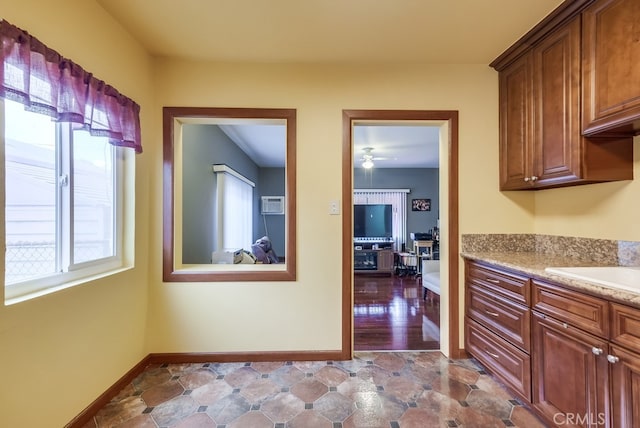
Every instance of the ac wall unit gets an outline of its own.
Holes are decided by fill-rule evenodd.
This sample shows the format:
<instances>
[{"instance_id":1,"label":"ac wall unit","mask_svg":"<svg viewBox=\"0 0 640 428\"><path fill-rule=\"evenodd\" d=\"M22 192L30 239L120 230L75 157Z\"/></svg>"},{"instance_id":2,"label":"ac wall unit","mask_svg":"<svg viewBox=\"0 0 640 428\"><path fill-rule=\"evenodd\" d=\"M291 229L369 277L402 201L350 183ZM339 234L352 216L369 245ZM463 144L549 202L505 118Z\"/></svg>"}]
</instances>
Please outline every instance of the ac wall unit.
<instances>
[{"instance_id":1,"label":"ac wall unit","mask_svg":"<svg viewBox=\"0 0 640 428\"><path fill-rule=\"evenodd\" d=\"M261 213L264 215L283 215L285 210L285 196L261 196Z\"/></svg>"}]
</instances>

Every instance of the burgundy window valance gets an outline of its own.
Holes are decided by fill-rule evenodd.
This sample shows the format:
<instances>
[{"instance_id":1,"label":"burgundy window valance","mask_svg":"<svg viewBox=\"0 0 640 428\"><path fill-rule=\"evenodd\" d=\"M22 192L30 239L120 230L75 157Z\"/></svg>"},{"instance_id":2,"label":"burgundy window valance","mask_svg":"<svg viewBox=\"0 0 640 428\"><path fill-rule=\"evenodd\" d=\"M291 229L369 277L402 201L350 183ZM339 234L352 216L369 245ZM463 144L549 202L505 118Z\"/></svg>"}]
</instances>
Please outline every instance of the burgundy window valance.
<instances>
[{"instance_id":1,"label":"burgundy window valance","mask_svg":"<svg viewBox=\"0 0 640 428\"><path fill-rule=\"evenodd\" d=\"M49 48L33 36L4 20L0 20L0 59L2 63L0 70L0 96L23 104L27 110L47 114L57 121L78 123L93 135L108 137L113 145L134 148L137 154L142 152L139 112L140 106L129 98L124 96L111 86L98 79L78 65Z\"/></svg>"}]
</instances>

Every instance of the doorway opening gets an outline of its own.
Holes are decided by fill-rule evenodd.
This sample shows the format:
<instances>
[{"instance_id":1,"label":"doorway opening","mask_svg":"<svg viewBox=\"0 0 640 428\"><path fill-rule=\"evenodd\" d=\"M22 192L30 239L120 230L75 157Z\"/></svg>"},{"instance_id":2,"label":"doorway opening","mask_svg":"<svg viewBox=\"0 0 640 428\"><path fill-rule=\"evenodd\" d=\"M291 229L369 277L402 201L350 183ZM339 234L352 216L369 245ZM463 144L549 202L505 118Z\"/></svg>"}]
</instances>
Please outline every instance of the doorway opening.
<instances>
[{"instance_id":1,"label":"doorway opening","mask_svg":"<svg viewBox=\"0 0 640 428\"><path fill-rule=\"evenodd\" d=\"M343 351L351 356L354 345L354 317L357 310L364 310L354 308L354 298L356 283L354 272L355 252L358 245L354 243L354 161L359 161L360 153L354 153L354 130L356 126L369 123L414 126L418 124L436 128L439 136L438 141L440 154L438 163L439 199L439 211L436 215L438 233L440 238L439 257L442 263L440 269L440 278L441 286L439 311L440 321L440 350L446 355L452 358L459 358L464 353L459 343L459 269L458 194L458 111L386 110L343 110L343 181L342 197L344 209L342 230L343 242L343 274L342 278L343 296L343 329L342 333ZM415 287L406 287L408 293L412 296L422 290L421 280ZM399 253L405 252L407 248L393 248L395 269ZM358 290L366 292L367 285L358 280ZM365 153L371 155L372 151Z\"/></svg>"}]
</instances>

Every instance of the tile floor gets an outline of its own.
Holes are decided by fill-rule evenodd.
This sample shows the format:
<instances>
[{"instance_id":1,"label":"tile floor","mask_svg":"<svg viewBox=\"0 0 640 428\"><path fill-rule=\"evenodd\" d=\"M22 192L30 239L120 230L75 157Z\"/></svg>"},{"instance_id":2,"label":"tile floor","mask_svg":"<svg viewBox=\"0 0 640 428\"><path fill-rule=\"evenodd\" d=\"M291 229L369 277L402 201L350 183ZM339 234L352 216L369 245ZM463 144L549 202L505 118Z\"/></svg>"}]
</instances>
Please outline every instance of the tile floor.
<instances>
[{"instance_id":1,"label":"tile floor","mask_svg":"<svg viewBox=\"0 0 640 428\"><path fill-rule=\"evenodd\" d=\"M150 366L96 415L85 427L126 427L307 428L325 427L330 428L365 427L369 428L454 427L545 427L536 418L499 384L486 374L474 360L449 360L437 351L427 352L358 352L350 361L174 364Z\"/></svg>"}]
</instances>

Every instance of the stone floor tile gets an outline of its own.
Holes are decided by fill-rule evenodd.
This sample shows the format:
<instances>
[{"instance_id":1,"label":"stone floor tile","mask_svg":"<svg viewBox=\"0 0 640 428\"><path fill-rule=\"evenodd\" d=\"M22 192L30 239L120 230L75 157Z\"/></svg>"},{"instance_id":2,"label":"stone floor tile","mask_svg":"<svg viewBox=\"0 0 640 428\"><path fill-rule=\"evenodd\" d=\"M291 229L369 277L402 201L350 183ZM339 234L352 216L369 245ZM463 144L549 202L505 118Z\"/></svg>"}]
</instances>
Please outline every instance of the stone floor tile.
<instances>
[{"instance_id":1,"label":"stone floor tile","mask_svg":"<svg viewBox=\"0 0 640 428\"><path fill-rule=\"evenodd\" d=\"M194 371L187 372L186 374L180 376L179 381L184 387L186 389L193 390L199 387L207 384L213 381L217 378L217 374L207 368L201 368Z\"/></svg>"},{"instance_id":2,"label":"stone floor tile","mask_svg":"<svg viewBox=\"0 0 640 428\"><path fill-rule=\"evenodd\" d=\"M377 397L378 393L378 389L376 385L370 382L362 382L355 378L350 378L348 381L344 382L337 387L337 391L346 397L356 402L356 405L359 401L366 400L371 396Z\"/></svg>"},{"instance_id":3,"label":"stone floor tile","mask_svg":"<svg viewBox=\"0 0 640 428\"><path fill-rule=\"evenodd\" d=\"M510 419L515 426L525 428L544 428L547 426L533 414L528 410L524 407L520 406L514 406L511 414Z\"/></svg>"},{"instance_id":4,"label":"stone floor tile","mask_svg":"<svg viewBox=\"0 0 640 428\"><path fill-rule=\"evenodd\" d=\"M200 387L193 390L190 395L199 405L211 405L215 403L233 392L233 388L228 383L222 379L216 379Z\"/></svg>"},{"instance_id":5,"label":"stone floor tile","mask_svg":"<svg viewBox=\"0 0 640 428\"><path fill-rule=\"evenodd\" d=\"M292 366L296 367L304 373L314 373L327 365L325 361L295 361Z\"/></svg>"},{"instance_id":6,"label":"stone floor tile","mask_svg":"<svg viewBox=\"0 0 640 428\"><path fill-rule=\"evenodd\" d=\"M153 407L180 395L185 391L184 387L177 381L170 381L157 385L153 386L143 392L141 396L148 407Z\"/></svg>"},{"instance_id":7,"label":"stone floor tile","mask_svg":"<svg viewBox=\"0 0 640 428\"><path fill-rule=\"evenodd\" d=\"M513 398L512 394L509 393L505 387L500 384L488 375L481 375L475 384L478 388L489 393L494 396L506 400L508 400Z\"/></svg>"},{"instance_id":8,"label":"stone floor tile","mask_svg":"<svg viewBox=\"0 0 640 428\"><path fill-rule=\"evenodd\" d=\"M240 389L240 393L251 403L259 403L266 399L275 395L281 391L281 388L269 379L265 378L261 378Z\"/></svg>"},{"instance_id":9,"label":"stone floor tile","mask_svg":"<svg viewBox=\"0 0 640 428\"><path fill-rule=\"evenodd\" d=\"M358 370L357 375L358 378L364 381L368 381L378 386L383 386L391 376L391 373L384 369L378 366L372 365L367 365L362 368Z\"/></svg>"},{"instance_id":10,"label":"stone floor tile","mask_svg":"<svg viewBox=\"0 0 640 428\"><path fill-rule=\"evenodd\" d=\"M205 413L195 413L188 417L183 420L172 428L216 428L217 424Z\"/></svg>"},{"instance_id":11,"label":"stone floor tile","mask_svg":"<svg viewBox=\"0 0 640 428\"><path fill-rule=\"evenodd\" d=\"M260 377L260 374L251 368L246 366L244 366L233 371L225 375L224 380L230 385L235 388L241 388L251 383Z\"/></svg>"},{"instance_id":12,"label":"stone floor tile","mask_svg":"<svg viewBox=\"0 0 640 428\"><path fill-rule=\"evenodd\" d=\"M235 371L248 365L245 363L241 363L235 362L233 363L217 363L211 364L209 368L219 375L226 375Z\"/></svg>"},{"instance_id":13,"label":"stone floor tile","mask_svg":"<svg viewBox=\"0 0 640 428\"><path fill-rule=\"evenodd\" d=\"M375 365L379 366L386 370L393 372L400 371L404 367L406 363L405 359L399 356L394 353L382 353L373 360Z\"/></svg>"},{"instance_id":14,"label":"stone floor tile","mask_svg":"<svg viewBox=\"0 0 640 428\"><path fill-rule=\"evenodd\" d=\"M299 398L306 403L312 403L328 392L329 389L327 385L313 378L306 378L293 385L290 389L291 394Z\"/></svg>"},{"instance_id":15,"label":"stone floor tile","mask_svg":"<svg viewBox=\"0 0 640 428\"><path fill-rule=\"evenodd\" d=\"M226 428L273 428L274 424L269 418L260 412L251 411L242 415L232 422L228 424L226 424Z\"/></svg>"},{"instance_id":16,"label":"stone floor tile","mask_svg":"<svg viewBox=\"0 0 640 428\"><path fill-rule=\"evenodd\" d=\"M153 408L150 414L158 425L162 427L174 425L196 412L198 405L190 396L180 396L163 403Z\"/></svg>"},{"instance_id":17,"label":"stone floor tile","mask_svg":"<svg viewBox=\"0 0 640 428\"><path fill-rule=\"evenodd\" d=\"M251 362L251 368L262 374L266 374L270 373L283 366L285 364L282 362Z\"/></svg>"},{"instance_id":18,"label":"stone floor tile","mask_svg":"<svg viewBox=\"0 0 640 428\"><path fill-rule=\"evenodd\" d=\"M468 394L471 390L470 386L459 381L455 379L450 378L445 375L441 375L433 380L431 384L432 389L450 397L454 399L462 401L465 400Z\"/></svg>"},{"instance_id":19,"label":"stone floor tile","mask_svg":"<svg viewBox=\"0 0 640 428\"><path fill-rule=\"evenodd\" d=\"M509 419L513 408L513 404L501 398L497 397L486 391L478 390L472 390L467 397L465 401L468 405L483 413L491 415L503 420Z\"/></svg>"},{"instance_id":20,"label":"stone floor tile","mask_svg":"<svg viewBox=\"0 0 640 428\"><path fill-rule=\"evenodd\" d=\"M503 420L494 416L482 412L470 407L462 407L458 413L456 421L461 427L470 428L504 428L505 424Z\"/></svg>"},{"instance_id":21,"label":"stone floor tile","mask_svg":"<svg viewBox=\"0 0 640 428\"><path fill-rule=\"evenodd\" d=\"M385 392L381 392L377 395L379 395L381 401L382 411L384 415L386 420L391 421L397 421L404 413L408 408L408 404L402 401L396 397Z\"/></svg>"},{"instance_id":22,"label":"stone floor tile","mask_svg":"<svg viewBox=\"0 0 640 428\"><path fill-rule=\"evenodd\" d=\"M326 366L318 370L313 377L326 385L330 387L334 387L339 385L343 382L349 378L349 374L344 370L338 367L332 366Z\"/></svg>"},{"instance_id":23,"label":"stone floor tile","mask_svg":"<svg viewBox=\"0 0 640 428\"><path fill-rule=\"evenodd\" d=\"M115 426L141 414L147 406L139 396L131 396L118 401L113 401L109 403L97 413L95 419L98 427Z\"/></svg>"},{"instance_id":24,"label":"stone floor tile","mask_svg":"<svg viewBox=\"0 0 640 428\"><path fill-rule=\"evenodd\" d=\"M445 420L454 420L462 406L459 401L437 391L429 390L425 390L416 401L417 407L427 410L431 413L435 413L441 416Z\"/></svg>"},{"instance_id":25,"label":"stone floor tile","mask_svg":"<svg viewBox=\"0 0 640 428\"><path fill-rule=\"evenodd\" d=\"M293 365L283 365L269 374L269 378L282 387L290 387L300 381L306 377L305 373L297 367Z\"/></svg>"},{"instance_id":26,"label":"stone floor tile","mask_svg":"<svg viewBox=\"0 0 640 428\"><path fill-rule=\"evenodd\" d=\"M157 428L156 424L152 417L148 414L143 414L132 418L118 425L114 426L114 428Z\"/></svg>"},{"instance_id":27,"label":"stone floor tile","mask_svg":"<svg viewBox=\"0 0 640 428\"><path fill-rule=\"evenodd\" d=\"M260 410L274 422L287 422L305 410L305 403L294 395L286 393L281 393L268 399L261 405Z\"/></svg>"},{"instance_id":28,"label":"stone floor tile","mask_svg":"<svg viewBox=\"0 0 640 428\"><path fill-rule=\"evenodd\" d=\"M208 406L207 405L206 413L219 425L223 425L228 424L251 410L251 404L241 395L238 393L233 393L224 397L220 400Z\"/></svg>"},{"instance_id":29,"label":"stone floor tile","mask_svg":"<svg viewBox=\"0 0 640 428\"><path fill-rule=\"evenodd\" d=\"M287 428L333 428L333 422L329 420L316 411L312 410L306 410L300 413L287 423Z\"/></svg>"},{"instance_id":30,"label":"stone floor tile","mask_svg":"<svg viewBox=\"0 0 640 428\"><path fill-rule=\"evenodd\" d=\"M328 419L334 422L343 422L355 409L355 405L351 400L339 393L335 392L329 392L318 399L313 405L313 409L317 411Z\"/></svg>"},{"instance_id":31,"label":"stone floor tile","mask_svg":"<svg viewBox=\"0 0 640 428\"><path fill-rule=\"evenodd\" d=\"M422 385L409 378L398 376L394 376L387 381L384 389L387 394L391 394L405 402L412 402L416 400L424 390Z\"/></svg>"},{"instance_id":32,"label":"stone floor tile","mask_svg":"<svg viewBox=\"0 0 640 428\"><path fill-rule=\"evenodd\" d=\"M447 427L448 423L446 418L439 414L426 409L410 408L398 419L399 427L406 428Z\"/></svg>"},{"instance_id":33,"label":"stone floor tile","mask_svg":"<svg viewBox=\"0 0 640 428\"><path fill-rule=\"evenodd\" d=\"M441 371L450 377L468 385L476 384L480 377L480 373L476 370L471 369L460 365L453 364L449 364L445 370Z\"/></svg>"},{"instance_id":34,"label":"stone floor tile","mask_svg":"<svg viewBox=\"0 0 640 428\"><path fill-rule=\"evenodd\" d=\"M165 382L171 379L172 375L168 369L160 367L145 371L134 379L133 384L134 388L138 391L144 391L152 386L160 384Z\"/></svg>"},{"instance_id":35,"label":"stone floor tile","mask_svg":"<svg viewBox=\"0 0 640 428\"><path fill-rule=\"evenodd\" d=\"M345 419L342 425L342 428L372 428L389 427L391 422L386 419L385 415L380 412L376 412L364 409L357 409L354 413Z\"/></svg>"}]
</instances>

